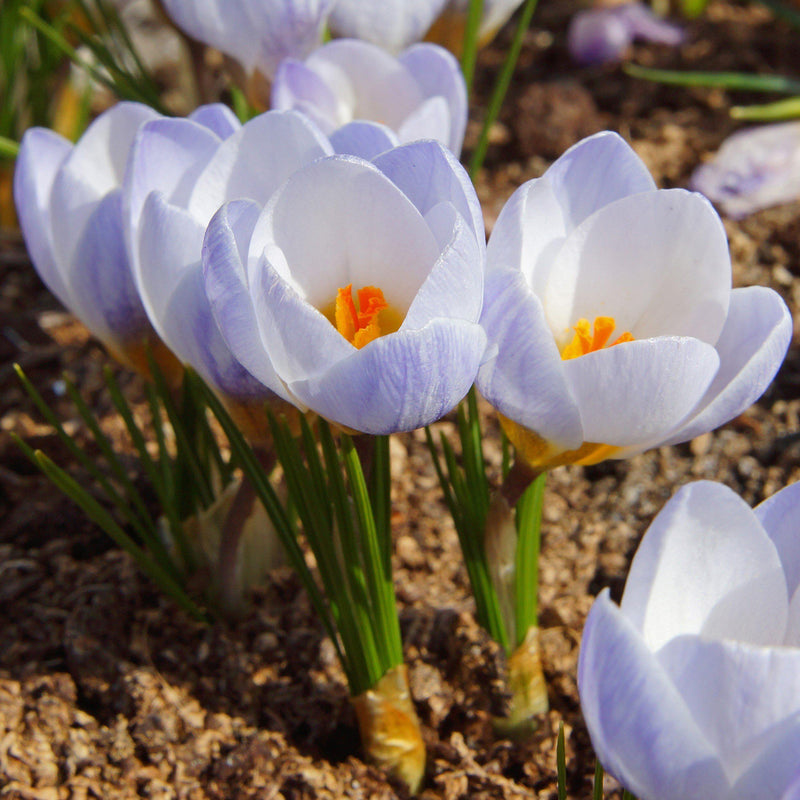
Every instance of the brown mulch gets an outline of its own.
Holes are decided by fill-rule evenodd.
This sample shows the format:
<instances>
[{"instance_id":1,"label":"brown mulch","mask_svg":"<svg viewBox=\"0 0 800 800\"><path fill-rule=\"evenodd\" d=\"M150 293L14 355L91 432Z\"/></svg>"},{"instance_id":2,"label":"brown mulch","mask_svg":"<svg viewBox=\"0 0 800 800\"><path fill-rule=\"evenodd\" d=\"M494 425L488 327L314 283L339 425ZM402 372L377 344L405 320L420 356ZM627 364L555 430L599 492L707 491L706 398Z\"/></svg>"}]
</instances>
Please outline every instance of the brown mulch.
<instances>
[{"instance_id":1,"label":"brown mulch","mask_svg":"<svg viewBox=\"0 0 800 800\"><path fill-rule=\"evenodd\" d=\"M206 626L189 619L140 575L131 561L33 469L10 440L14 431L80 476L80 472L27 400L9 365L18 360L82 445L91 447L59 382L64 369L74 377L111 436L124 447L121 426L103 389L104 353L48 294L31 268L18 236L3 232L0 251L0 799L61 800L84 798L396 798L405 794L361 759L355 720L340 669L294 575L279 569L239 624ZM722 429L675 448L661 448L624 462L554 470L548 480L544 514L540 600L543 653L551 707L531 741L521 744L495 737L489 719L501 699L501 658L477 624L456 539L420 432L398 437L393 445L396 582L406 656L429 755L423 799L555 797L555 743L559 722L565 724L569 795L590 798L594 759L577 704L576 664L581 628L595 593L609 585L618 598L636 544L654 515L680 485L703 477L723 481L753 505L800 477L800 355L797 337L775 382L758 404ZM691 172L735 127L726 114L732 99L719 91L657 86L628 78L618 65L577 69L565 54L565 24L577 2L543 2L524 46L516 81L492 135L493 147L477 183L489 227L515 186L539 174L571 143L595 131L611 127L626 136L663 186L684 186ZM761 6L713 1L704 19L690 24L688 41L680 50L636 45L633 58L640 64L697 69L732 69L800 75L797 33L771 19ZM737 285L764 284L780 292L796 315L800 305L800 202L727 223ZM477 80L478 97L485 98L511 33L507 31L482 55ZM134 405L143 399L139 378L119 373Z\"/></svg>"}]
</instances>

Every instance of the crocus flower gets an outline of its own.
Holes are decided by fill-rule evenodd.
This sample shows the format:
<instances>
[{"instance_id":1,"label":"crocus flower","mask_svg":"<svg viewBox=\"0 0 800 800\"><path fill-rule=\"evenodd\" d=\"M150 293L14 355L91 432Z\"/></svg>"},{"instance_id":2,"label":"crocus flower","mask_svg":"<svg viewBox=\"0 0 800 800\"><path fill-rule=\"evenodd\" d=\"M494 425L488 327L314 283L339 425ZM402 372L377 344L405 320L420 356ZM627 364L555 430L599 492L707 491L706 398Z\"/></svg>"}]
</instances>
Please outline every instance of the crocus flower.
<instances>
[{"instance_id":1,"label":"crocus flower","mask_svg":"<svg viewBox=\"0 0 800 800\"><path fill-rule=\"evenodd\" d=\"M335 0L163 0L165 9L179 27L192 37L217 49L236 60L250 73L255 69L271 78L282 59L288 57L302 58L320 45L327 18Z\"/></svg>"},{"instance_id":2,"label":"crocus flower","mask_svg":"<svg viewBox=\"0 0 800 800\"><path fill-rule=\"evenodd\" d=\"M329 18L331 29L336 36L361 39L377 45L393 53L397 53L412 44L421 40L446 4L447 0L382 0L378 2L371 0L337 0Z\"/></svg>"},{"instance_id":3,"label":"crocus flower","mask_svg":"<svg viewBox=\"0 0 800 800\"><path fill-rule=\"evenodd\" d=\"M441 14L426 34L426 40L441 44L458 55L462 52L469 7L469 0L449 0ZM484 0L481 20L478 31L478 45L483 46L489 43L499 29L511 16L516 9L522 4L523 0Z\"/></svg>"},{"instance_id":4,"label":"crocus flower","mask_svg":"<svg viewBox=\"0 0 800 800\"><path fill-rule=\"evenodd\" d=\"M731 289L731 267L724 227L709 202L700 195L680 189L658 190L643 163L618 135L607 132L587 138L566 152L542 177L520 186L502 210L488 244L486 289L482 321L488 336L487 357L476 381L481 392L499 412L505 429L520 455L535 471L567 463L589 463L628 456L657 445L686 441L737 416L761 395L778 369L791 339L792 325L787 307L774 291L761 287Z\"/></svg>"},{"instance_id":5,"label":"crocus flower","mask_svg":"<svg viewBox=\"0 0 800 800\"><path fill-rule=\"evenodd\" d=\"M677 47L685 40L682 28L658 18L647 6L639 2L629 2L611 7L587 10L576 13L571 19L568 31L568 49L573 59L580 64L597 64L621 59L635 39Z\"/></svg>"},{"instance_id":6,"label":"crocus flower","mask_svg":"<svg viewBox=\"0 0 800 800\"><path fill-rule=\"evenodd\" d=\"M452 408L469 390L484 351L485 336L478 322L482 296L484 253L482 217L474 189L453 155L437 142L423 140L386 151L371 161L340 155L319 159L291 175L260 214L258 206L244 202L225 205L209 224L203 254L208 295L224 337L239 361L268 387L303 410L309 409L347 429L374 434L411 430L435 420Z\"/></svg>"},{"instance_id":7,"label":"crocus flower","mask_svg":"<svg viewBox=\"0 0 800 800\"><path fill-rule=\"evenodd\" d=\"M789 486L752 510L728 488L711 482L698 482L681 489L654 520L635 555L620 606L613 603L607 589L599 595L588 616L580 651L578 680L582 710L595 749L603 766L641 800L768 800L797 798L800 787L800 532L800 482Z\"/></svg>"},{"instance_id":8,"label":"crocus flower","mask_svg":"<svg viewBox=\"0 0 800 800\"><path fill-rule=\"evenodd\" d=\"M730 218L739 219L763 208L800 199L800 122L792 121L742 130L726 139L713 159L697 168L691 178L690 187L703 194L719 206Z\"/></svg>"},{"instance_id":9,"label":"crocus flower","mask_svg":"<svg viewBox=\"0 0 800 800\"><path fill-rule=\"evenodd\" d=\"M382 123L394 130L402 143L423 138L436 138L459 156L463 141L467 118L467 96L465 82L457 61L449 52L435 45L419 44L411 47L396 58L375 45L357 40L341 39L329 43L317 50L303 62L292 59L285 60L279 68L272 86L272 107L278 109L295 109L306 114L327 134L355 119L364 119Z\"/></svg>"},{"instance_id":10,"label":"crocus flower","mask_svg":"<svg viewBox=\"0 0 800 800\"><path fill-rule=\"evenodd\" d=\"M155 329L180 360L191 366L228 401L232 414L252 438L264 424L263 401L275 397L241 365L228 348L214 320L203 286L201 255L204 232L213 214L227 201L243 197L260 207L297 168L333 152L331 144L306 117L294 112L270 112L257 116L242 127L226 107L210 106L197 111L193 119L159 117L142 126L133 145L123 190L129 249L133 274L145 307Z\"/></svg>"},{"instance_id":11,"label":"crocus flower","mask_svg":"<svg viewBox=\"0 0 800 800\"><path fill-rule=\"evenodd\" d=\"M126 164L135 135L142 125L159 117L150 107L135 103L120 103L98 117L75 145L52 131L42 128L32 128L23 136L14 179L14 198L22 232L33 264L45 284L120 361L142 370L146 367L144 344L158 349L158 340L149 322L131 273L125 243L120 189Z\"/></svg>"}]
</instances>

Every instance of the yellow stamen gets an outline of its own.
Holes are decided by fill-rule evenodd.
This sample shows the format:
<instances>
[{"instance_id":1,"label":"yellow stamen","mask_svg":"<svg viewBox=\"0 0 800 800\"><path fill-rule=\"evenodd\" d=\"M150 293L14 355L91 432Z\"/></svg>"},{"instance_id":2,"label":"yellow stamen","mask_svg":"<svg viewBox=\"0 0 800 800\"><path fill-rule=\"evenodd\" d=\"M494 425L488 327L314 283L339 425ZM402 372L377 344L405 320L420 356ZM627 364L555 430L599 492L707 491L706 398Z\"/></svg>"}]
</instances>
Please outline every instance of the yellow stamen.
<instances>
[{"instance_id":1,"label":"yellow stamen","mask_svg":"<svg viewBox=\"0 0 800 800\"><path fill-rule=\"evenodd\" d=\"M566 360L574 358L602 349L607 346L611 347L624 342L634 341L634 338L630 332L624 332L609 344L607 344L616 327L614 317L597 316L592 326L586 318L580 318L574 327L575 335L562 351L562 359Z\"/></svg>"},{"instance_id":2,"label":"yellow stamen","mask_svg":"<svg viewBox=\"0 0 800 800\"><path fill-rule=\"evenodd\" d=\"M351 283L345 287L339 289L334 303L323 312L345 339L359 349L380 336L397 331L402 323L402 316L386 302L381 289L371 286L362 287L357 293L357 303L353 296Z\"/></svg>"}]
</instances>

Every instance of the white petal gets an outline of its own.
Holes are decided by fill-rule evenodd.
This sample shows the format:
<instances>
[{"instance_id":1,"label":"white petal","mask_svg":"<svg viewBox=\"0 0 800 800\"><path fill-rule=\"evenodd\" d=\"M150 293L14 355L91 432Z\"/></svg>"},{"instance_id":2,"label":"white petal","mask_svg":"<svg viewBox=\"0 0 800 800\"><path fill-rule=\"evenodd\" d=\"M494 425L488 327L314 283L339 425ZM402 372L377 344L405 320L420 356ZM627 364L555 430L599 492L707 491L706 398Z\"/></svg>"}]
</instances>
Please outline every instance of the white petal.
<instances>
[{"instance_id":1,"label":"white petal","mask_svg":"<svg viewBox=\"0 0 800 800\"><path fill-rule=\"evenodd\" d=\"M468 111L466 85L458 62L451 53L443 48L429 44L419 44L411 47L400 55L399 59L414 77L424 96L429 98L441 96L446 100L449 112L450 126L450 138L444 142L455 155L460 155L466 128Z\"/></svg>"},{"instance_id":2,"label":"white petal","mask_svg":"<svg viewBox=\"0 0 800 800\"><path fill-rule=\"evenodd\" d=\"M757 647L733 641L708 641L696 636L681 636L667 643L656 656L689 707L696 723L720 755L733 783L764 751L771 751L769 762L773 780L767 780L755 796L776 798L798 766L796 751L789 760L773 750L773 741L786 735L785 724L794 730L795 742L800 732L800 649ZM766 789L772 783L772 792Z\"/></svg>"},{"instance_id":3,"label":"white petal","mask_svg":"<svg viewBox=\"0 0 800 800\"><path fill-rule=\"evenodd\" d=\"M777 727L763 744L762 754L739 780L730 795L730 800L772 800L779 797L783 800L798 800L800 796L800 770L798 766L797 754L800 750L800 714L796 714Z\"/></svg>"},{"instance_id":4,"label":"white petal","mask_svg":"<svg viewBox=\"0 0 800 800\"><path fill-rule=\"evenodd\" d=\"M774 644L782 642L786 625L788 602L784 577L776 549L747 504L726 486L710 482L698 482L683 488L667 504L650 526L633 560L621 605L623 612L641 632L648 647L655 650L680 634L700 634L705 638L719 639L727 637L753 643Z\"/></svg>"},{"instance_id":5,"label":"white petal","mask_svg":"<svg viewBox=\"0 0 800 800\"><path fill-rule=\"evenodd\" d=\"M690 184L693 189L701 192L720 206L727 215L735 219L741 218L762 208L795 200L800 196L800 122L793 121L742 130L727 138L713 160L700 166L691 177Z\"/></svg>"},{"instance_id":6,"label":"white petal","mask_svg":"<svg viewBox=\"0 0 800 800\"><path fill-rule=\"evenodd\" d=\"M609 598L608 590L604 590L594 603L585 625L579 657L578 682L582 711L598 758L607 770L639 797L656 800L706 800L726 797L728 785L716 752L697 727L687 706L631 624Z\"/></svg>"},{"instance_id":7,"label":"white petal","mask_svg":"<svg viewBox=\"0 0 800 800\"><path fill-rule=\"evenodd\" d=\"M368 162L348 156L334 156L319 161L294 174L282 188L258 225L251 246L251 256L258 256L262 230L266 241L272 239L284 253L291 275L284 275L315 308L324 308L335 300L338 289L352 283L355 290L374 285L383 291L385 299L402 313L406 311L439 256L439 248L427 225L411 202L380 172Z\"/></svg>"},{"instance_id":8,"label":"white petal","mask_svg":"<svg viewBox=\"0 0 800 800\"><path fill-rule=\"evenodd\" d=\"M353 155L368 160L372 160L380 154L398 145L397 135L389 128L378 123L363 121L353 121L331 133L330 142L336 154Z\"/></svg>"},{"instance_id":9,"label":"white petal","mask_svg":"<svg viewBox=\"0 0 800 800\"><path fill-rule=\"evenodd\" d=\"M429 141L408 144L386 152L375 158L373 163L405 194L424 216L432 207L445 200L451 202L459 213L469 222L480 245L485 243L485 234L482 211L474 187L466 172L451 152L439 143Z\"/></svg>"},{"instance_id":10,"label":"white petal","mask_svg":"<svg viewBox=\"0 0 800 800\"><path fill-rule=\"evenodd\" d=\"M466 394L473 382L485 347L485 334L479 325L459 320L436 319L420 330L402 331L379 338L335 363L322 374L290 383L289 388L301 401L326 418L352 429L376 435L412 430L433 422L452 409Z\"/></svg>"},{"instance_id":11,"label":"white petal","mask_svg":"<svg viewBox=\"0 0 800 800\"><path fill-rule=\"evenodd\" d=\"M13 187L15 207L27 249L36 270L47 286L65 306L70 307L69 270L65 270L60 257L60 249L56 249L52 238L51 213L58 210L51 206L50 197L53 183L59 168L73 146L67 140L52 131L42 128L31 128L24 134L16 162Z\"/></svg>"},{"instance_id":12,"label":"white petal","mask_svg":"<svg viewBox=\"0 0 800 800\"><path fill-rule=\"evenodd\" d=\"M625 447L662 438L690 413L705 392L718 368L719 360L714 347L692 338L662 337L624 343L564 361L563 369L571 394L579 405L584 441Z\"/></svg>"},{"instance_id":13,"label":"white petal","mask_svg":"<svg viewBox=\"0 0 800 800\"><path fill-rule=\"evenodd\" d=\"M560 343L565 344L572 338L572 327L581 317L591 320L600 315L614 317L619 332L630 331L636 339L667 335L690 336L712 344L717 341L727 316L731 282L731 270L725 231L716 213L702 196L678 189L649 192L621 199L606 206L588 218L568 236L555 259L543 301L552 330Z\"/></svg>"},{"instance_id":14,"label":"white petal","mask_svg":"<svg viewBox=\"0 0 800 800\"><path fill-rule=\"evenodd\" d=\"M264 204L274 192L293 172L317 158L331 152L330 145L313 124L301 115L290 111L283 112L275 111L259 115L248 122L237 132L224 141L196 182L188 203L189 212L205 225L222 204L232 199L249 199Z\"/></svg>"},{"instance_id":15,"label":"white petal","mask_svg":"<svg viewBox=\"0 0 800 800\"><path fill-rule=\"evenodd\" d=\"M450 133L450 120L449 111L445 100L441 97L433 97L421 103L405 120L398 129L398 136L400 141L405 143L423 139L434 139L449 147Z\"/></svg>"},{"instance_id":16,"label":"white petal","mask_svg":"<svg viewBox=\"0 0 800 800\"><path fill-rule=\"evenodd\" d=\"M332 89L319 73L312 69L303 62L292 59L285 59L278 68L271 90L271 107L276 110L296 110L306 114L317 124L322 132L328 135L334 130L351 119L351 114L340 114L341 105Z\"/></svg>"},{"instance_id":17,"label":"white petal","mask_svg":"<svg viewBox=\"0 0 800 800\"><path fill-rule=\"evenodd\" d=\"M785 573L789 594L793 596L800 584L800 482L796 482L777 492L754 509L755 515L769 535L776 547Z\"/></svg>"},{"instance_id":18,"label":"white petal","mask_svg":"<svg viewBox=\"0 0 800 800\"><path fill-rule=\"evenodd\" d=\"M211 103L199 107L189 114L188 119L193 121L209 129L221 139L226 139L241 128L241 124L231 109L223 103Z\"/></svg>"},{"instance_id":19,"label":"white petal","mask_svg":"<svg viewBox=\"0 0 800 800\"><path fill-rule=\"evenodd\" d=\"M488 345L485 361L479 372L477 384L482 395L504 415L564 449L576 449L584 440L578 407L565 380L560 356L546 322L540 301L531 291L518 271L512 270L498 271L487 274L481 323L487 333Z\"/></svg>"},{"instance_id":20,"label":"white petal","mask_svg":"<svg viewBox=\"0 0 800 800\"><path fill-rule=\"evenodd\" d=\"M792 337L792 319L787 307L778 294L764 286L734 289L726 322L716 346L720 359L720 369L692 417L678 431L671 433L666 443L670 444L686 441L721 425L739 415L760 397L774 377L782 362Z\"/></svg>"},{"instance_id":21,"label":"white petal","mask_svg":"<svg viewBox=\"0 0 800 800\"><path fill-rule=\"evenodd\" d=\"M203 261L205 288L215 319L226 342L238 360L263 384L273 391L286 395L282 384L277 377L261 338L246 276L245 266L250 237L260 211L257 204L246 201L234 201L221 208L211 221L205 235L203 246Z\"/></svg>"},{"instance_id":22,"label":"white petal","mask_svg":"<svg viewBox=\"0 0 800 800\"><path fill-rule=\"evenodd\" d=\"M383 123L396 130L405 118L419 106L423 99L422 92L416 81L402 63L379 47L365 41L344 39L332 41L312 54L306 62L308 67L323 76L336 94L350 98L350 113L353 119L365 119Z\"/></svg>"},{"instance_id":23,"label":"white petal","mask_svg":"<svg viewBox=\"0 0 800 800\"><path fill-rule=\"evenodd\" d=\"M414 42L422 39L426 32L445 5L446 0L383 0L379 3L366 3L362 0L338 0L330 18L331 29L338 35L366 40L393 52L398 52Z\"/></svg>"}]
</instances>

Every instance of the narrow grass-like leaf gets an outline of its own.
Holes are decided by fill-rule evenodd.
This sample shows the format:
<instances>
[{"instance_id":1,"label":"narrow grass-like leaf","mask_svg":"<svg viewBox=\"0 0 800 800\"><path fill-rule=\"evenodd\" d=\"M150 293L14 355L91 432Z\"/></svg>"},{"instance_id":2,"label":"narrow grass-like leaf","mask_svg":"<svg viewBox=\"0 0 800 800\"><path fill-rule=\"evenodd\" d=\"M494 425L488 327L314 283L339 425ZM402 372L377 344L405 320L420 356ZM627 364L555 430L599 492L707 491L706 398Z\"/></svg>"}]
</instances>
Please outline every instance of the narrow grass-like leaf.
<instances>
[{"instance_id":1,"label":"narrow grass-like leaf","mask_svg":"<svg viewBox=\"0 0 800 800\"><path fill-rule=\"evenodd\" d=\"M140 547L119 525L113 518L91 495L63 470L56 465L42 451L34 451L14 434L17 444L48 478L56 486L83 510L86 515L109 535L118 545L132 556L141 570L157 584L162 591L196 619L208 621L207 615L186 593L177 581Z\"/></svg>"},{"instance_id":2,"label":"narrow grass-like leaf","mask_svg":"<svg viewBox=\"0 0 800 800\"><path fill-rule=\"evenodd\" d=\"M665 70L642 67L634 64L626 64L623 68L626 73L634 77L670 85L689 86L696 86L734 90L769 92L793 94L800 94L800 81L780 75L756 75L747 73Z\"/></svg>"},{"instance_id":3,"label":"narrow grass-like leaf","mask_svg":"<svg viewBox=\"0 0 800 800\"><path fill-rule=\"evenodd\" d=\"M471 92L477 58L479 30L483 14L484 0L469 0L464 35L461 65L467 88L467 95Z\"/></svg>"},{"instance_id":4,"label":"narrow grass-like leaf","mask_svg":"<svg viewBox=\"0 0 800 800\"><path fill-rule=\"evenodd\" d=\"M559 800L567 800L566 777L566 758L564 728L563 722L559 722L556 756L557 762L558 796Z\"/></svg>"},{"instance_id":5,"label":"narrow grass-like leaf","mask_svg":"<svg viewBox=\"0 0 800 800\"><path fill-rule=\"evenodd\" d=\"M757 104L745 106L736 106L731 108L730 113L731 117L735 119L764 122L784 121L800 117L800 97L795 97L767 104Z\"/></svg>"},{"instance_id":6,"label":"narrow grass-like leaf","mask_svg":"<svg viewBox=\"0 0 800 800\"><path fill-rule=\"evenodd\" d=\"M488 147L490 130L498 116L513 75L522 46L524 36L530 25L532 17L537 5L537 0L526 0L519 18L519 22L505 60L497 79L487 108L486 115L478 142L469 163L469 174L474 180L484 160Z\"/></svg>"},{"instance_id":7,"label":"narrow grass-like leaf","mask_svg":"<svg viewBox=\"0 0 800 800\"><path fill-rule=\"evenodd\" d=\"M601 763L597 759L595 766L595 770L593 788L593 800L603 800L603 793L604 771Z\"/></svg>"},{"instance_id":8,"label":"narrow grass-like leaf","mask_svg":"<svg viewBox=\"0 0 800 800\"><path fill-rule=\"evenodd\" d=\"M622 800L637 800L636 796L634 795L626 789L624 789L622 795Z\"/></svg>"},{"instance_id":9,"label":"narrow grass-like leaf","mask_svg":"<svg viewBox=\"0 0 800 800\"><path fill-rule=\"evenodd\" d=\"M19 152L19 143L0 135L0 157L16 158Z\"/></svg>"},{"instance_id":10,"label":"narrow grass-like leaf","mask_svg":"<svg viewBox=\"0 0 800 800\"><path fill-rule=\"evenodd\" d=\"M517 640L516 647L521 644L530 628L538 625L538 592L540 533L546 472L542 472L528 487L517 504L516 511L516 520L518 537L515 561L515 603Z\"/></svg>"}]
</instances>

